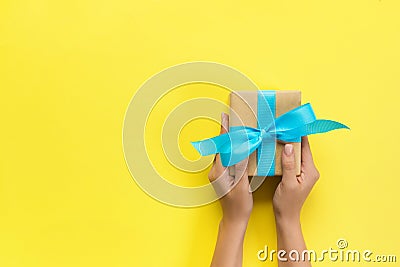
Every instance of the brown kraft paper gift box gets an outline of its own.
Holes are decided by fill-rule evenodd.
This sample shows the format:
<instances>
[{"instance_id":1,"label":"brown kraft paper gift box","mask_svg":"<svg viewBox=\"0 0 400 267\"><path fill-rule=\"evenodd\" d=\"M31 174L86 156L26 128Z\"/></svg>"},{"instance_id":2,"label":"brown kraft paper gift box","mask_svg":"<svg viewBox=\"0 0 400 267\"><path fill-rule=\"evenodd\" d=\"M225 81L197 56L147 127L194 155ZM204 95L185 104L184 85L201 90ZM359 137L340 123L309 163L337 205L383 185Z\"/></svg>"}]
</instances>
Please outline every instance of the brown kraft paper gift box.
<instances>
[{"instance_id":1,"label":"brown kraft paper gift box","mask_svg":"<svg viewBox=\"0 0 400 267\"><path fill-rule=\"evenodd\" d=\"M230 93L230 126L239 126L243 125L255 128L257 128L257 109L258 91L239 91ZM277 117L301 105L301 92L294 90L276 90L275 116ZM275 176L282 176L281 159L282 152L285 144L277 140L276 144L275 163ZM249 156L248 171L249 176L257 176L257 149ZM294 148L296 165L296 172L299 176L301 167L301 143L292 143ZM230 174L234 176L234 169L232 165L230 168Z\"/></svg>"}]
</instances>

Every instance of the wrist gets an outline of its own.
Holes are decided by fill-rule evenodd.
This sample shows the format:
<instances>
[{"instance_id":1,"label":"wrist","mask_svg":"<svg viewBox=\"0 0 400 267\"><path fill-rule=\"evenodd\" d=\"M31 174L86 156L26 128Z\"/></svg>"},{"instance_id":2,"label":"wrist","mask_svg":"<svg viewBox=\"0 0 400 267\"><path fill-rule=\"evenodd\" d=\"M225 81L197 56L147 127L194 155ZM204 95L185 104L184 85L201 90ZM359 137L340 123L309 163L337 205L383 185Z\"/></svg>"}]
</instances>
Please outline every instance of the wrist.
<instances>
[{"instance_id":1,"label":"wrist","mask_svg":"<svg viewBox=\"0 0 400 267\"><path fill-rule=\"evenodd\" d=\"M243 232L246 230L248 222L248 219L238 219L234 220L224 217L223 217L220 222L220 228L226 229L230 231L239 231Z\"/></svg>"},{"instance_id":2,"label":"wrist","mask_svg":"<svg viewBox=\"0 0 400 267\"><path fill-rule=\"evenodd\" d=\"M276 226L282 228L288 228L292 229L295 228L300 227L300 214L290 214L292 215L276 214L275 212L275 218Z\"/></svg>"}]
</instances>

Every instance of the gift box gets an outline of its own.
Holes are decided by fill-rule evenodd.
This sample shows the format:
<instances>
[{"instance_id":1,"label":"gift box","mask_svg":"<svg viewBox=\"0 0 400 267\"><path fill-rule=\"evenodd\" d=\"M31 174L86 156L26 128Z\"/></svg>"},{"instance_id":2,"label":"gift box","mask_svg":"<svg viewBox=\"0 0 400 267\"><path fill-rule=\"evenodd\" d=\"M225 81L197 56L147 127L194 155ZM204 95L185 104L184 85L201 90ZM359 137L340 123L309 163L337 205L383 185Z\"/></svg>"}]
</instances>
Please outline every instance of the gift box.
<instances>
[{"instance_id":1,"label":"gift box","mask_svg":"<svg viewBox=\"0 0 400 267\"><path fill-rule=\"evenodd\" d=\"M337 121L322 119L317 119L310 103L300 105L302 94L298 91L279 91L263 90L257 91L233 92L230 97L230 126L228 132L214 137L198 141L191 142L193 146L202 156L206 156L219 153L222 165L226 167L232 166L249 157L248 170L249 176L277 176L282 175L281 158L285 143L293 143L297 175L301 172L301 137L313 134L319 134L338 129L350 129L345 125ZM234 176L234 168L230 168L230 174Z\"/></svg>"},{"instance_id":2,"label":"gift box","mask_svg":"<svg viewBox=\"0 0 400 267\"><path fill-rule=\"evenodd\" d=\"M265 123L264 127L271 122L271 117L275 118L301 105L301 92L294 90L287 90L269 91L244 91L232 92L230 95L230 127L239 126L246 126L254 128L263 128L260 124ZM269 151L266 151L262 157L267 158L261 161L259 148L249 155L248 168L248 172L249 176L278 176L282 175L281 159L281 155L285 144L290 142L284 142L275 139L271 145L267 143L272 141L267 139L263 146L269 146ZM296 173L300 175L301 161L301 142L291 142L293 146L295 154L296 169ZM230 174L234 176L234 168L230 167ZM259 167L258 164L265 164Z\"/></svg>"}]
</instances>

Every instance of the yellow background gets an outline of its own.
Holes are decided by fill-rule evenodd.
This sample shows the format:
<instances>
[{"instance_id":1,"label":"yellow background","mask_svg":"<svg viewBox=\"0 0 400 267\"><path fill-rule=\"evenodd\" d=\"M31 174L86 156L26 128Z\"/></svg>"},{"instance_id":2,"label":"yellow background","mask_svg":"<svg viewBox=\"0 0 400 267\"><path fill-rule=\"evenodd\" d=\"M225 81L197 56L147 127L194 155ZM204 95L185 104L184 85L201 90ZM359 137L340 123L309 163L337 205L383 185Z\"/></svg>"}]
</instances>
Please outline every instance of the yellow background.
<instances>
[{"instance_id":1,"label":"yellow background","mask_svg":"<svg viewBox=\"0 0 400 267\"><path fill-rule=\"evenodd\" d=\"M338 120L350 126L352 131L339 131L310 138L315 160L321 174L320 180L305 204L302 215L302 225L308 248L318 250L336 248L336 240L343 237L348 241L350 249L370 249L376 254L395 254L400 258L399 179L400 130L398 125L400 76L400 2L395 0L277 1L109 1L43 1L1 0L0 5L0 108L1 116L0 151L0 266L108 266L208 266L212 255L221 213L218 203L191 209L176 208L162 204L143 193L128 173L122 150L122 127L125 110L135 92L147 78L167 67L187 61L202 60L219 62L239 69L264 89L300 89L303 94L303 102L311 101L319 117ZM245 239L244 266L273 266L277 264L257 261L257 251L266 246L277 248L271 201L276 179L269 179L255 194L255 206ZM183 131L182 141L189 140L202 123ZM314 266L361 266L361 264L331 263L327 260ZM211 92L207 95L226 101L226 94ZM205 134L215 134L219 130L215 122ZM370 264L370 266L395 266L395 264ZM193 184L206 182L204 175ZM182 149L192 153L185 142ZM172 107L165 105L163 113Z\"/></svg>"}]
</instances>

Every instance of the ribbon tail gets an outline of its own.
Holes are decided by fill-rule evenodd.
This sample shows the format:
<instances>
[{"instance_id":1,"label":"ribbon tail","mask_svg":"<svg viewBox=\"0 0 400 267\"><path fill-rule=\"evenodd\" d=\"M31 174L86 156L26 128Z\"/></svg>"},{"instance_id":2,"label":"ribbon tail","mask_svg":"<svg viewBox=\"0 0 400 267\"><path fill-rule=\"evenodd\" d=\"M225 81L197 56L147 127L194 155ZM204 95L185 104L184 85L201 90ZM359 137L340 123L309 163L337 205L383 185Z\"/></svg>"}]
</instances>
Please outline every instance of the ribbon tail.
<instances>
[{"instance_id":1,"label":"ribbon tail","mask_svg":"<svg viewBox=\"0 0 400 267\"><path fill-rule=\"evenodd\" d=\"M350 129L349 127L341 123L335 121L329 120L316 120L312 122L296 128L280 132L277 132L277 139L287 142L300 142L302 136L323 133L338 129Z\"/></svg>"},{"instance_id":2,"label":"ribbon tail","mask_svg":"<svg viewBox=\"0 0 400 267\"><path fill-rule=\"evenodd\" d=\"M227 133L211 138L199 141L191 142L192 146L203 156L211 155L212 154L228 152L230 144L230 139L229 135Z\"/></svg>"},{"instance_id":3,"label":"ribbon tail","mask_svg":"<svg viewBox=\"0 0 400 267\"><path fill-rule=\"evenodd\" d=\"M323 133L338 129L350 129L349 127L341 123L335 121L329 120L316 120L316 121L307 125L306 125L308 134L312 134Z\"/></svg>"},{"instance_id":4,"label":"ribbon tail","mask_svg":"<svg viewBox=\"0 0 400 267\"><path fill-rule=\"evenodd\" d=\"M203 156L220 153L222 165L226 167L234 165L248 157L252 153L259 147L261 143L260 130L254 128L237 126L238 127L231 127L231 131L227 133L211 138L195 142L191 142L194 148Z\"/></svg>"}]
</instances>

